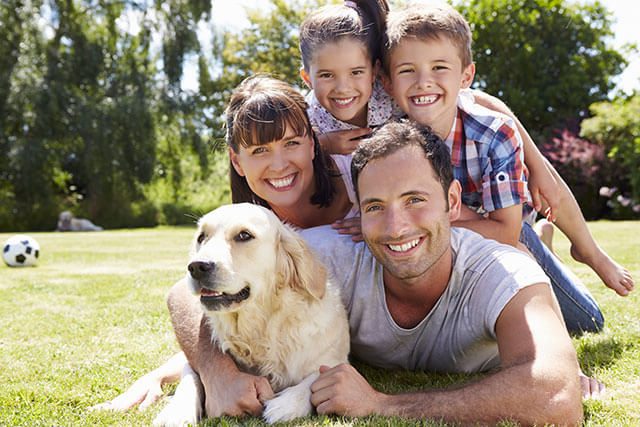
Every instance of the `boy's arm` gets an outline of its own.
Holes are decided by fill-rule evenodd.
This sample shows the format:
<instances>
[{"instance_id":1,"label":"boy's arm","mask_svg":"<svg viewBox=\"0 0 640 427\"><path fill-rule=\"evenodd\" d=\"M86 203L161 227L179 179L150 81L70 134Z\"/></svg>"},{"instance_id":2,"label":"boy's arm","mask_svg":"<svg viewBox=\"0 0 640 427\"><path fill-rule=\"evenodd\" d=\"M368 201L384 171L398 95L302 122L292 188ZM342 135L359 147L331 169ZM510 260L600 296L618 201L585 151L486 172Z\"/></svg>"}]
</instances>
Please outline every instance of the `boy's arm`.
<instances>
[{"instance_id":1,"label":"boy's arm","mask_svg":"<svg viewBox=\"0 0 640 427\"><path fill-rule=\"evenodd\" d=\"M489 213L487 217L483 217L466 206L462 206L460 218L452 223L452 226L468 228L487 238L516 247L518 243L521 229L522 215L522 205L518 204L509 207L498 209Z\"/></svg>"},{"instance_id":2,"label":"boy's arm","mask_svg":"<svg viewBox=\"0 0 640 427\"><path fill-rule=\"evenodd\" d=\"M548 207L550 208L549 212L545 212L549 220L555 220L554 212L563 203L563 199L567 197L567 191L560 185L558 180L559 176L553 167L544 157L520 121L504 102L497 98L478 90L473 90L473 96L477 103L485 107L506 115L513 119L523 142L523 147L525 163L529 171L529 176L528 185L535 210L539 212L544 208L542 197L546 202Z\"/></svg>"},{"instance_id":3,"label":"boy's arm","mask_svg":"<svg viewBox=\"0 0 640 427\"><path fill-rule=\"evenodd\" d=\"M495 423L508 419L517 421L526 425L566 424L577 425L582 421L582 407L576 355L569 337L559 315L557 305L548 285L539 284L529 286L519 291L505 307L496 323L496 333L502 365L499 371L480 380L463 386L442 390L413 392L397 395L388 395L374 390L362 376L350 365L340 365L331 369L323 367L321 376L312 386L312 401L320 414L333 413L350 416L364 416L375 414L416 418L420 419L429 418L464 423Z\"/></svg>"},{"instance_id":4,"label":"boy's arm","mask_svg":"<svg viewBox=\"0 0 640 427\"><path fill-rule=\"evenodd\" d=\"M216 417L224 415L239 416L246 414L258 416L263 412L262 402L273 397L273 392L266 378L250 375L239 371L231 357L220 351L218 347L213 344L210 329L206 322L198 299L190 292L186 280L182 280L174 285L170 291L167 301L174 329L179 343L191 367L199 374L205 390L205 409L208 417Z\"/></svg>"}]
</instances>

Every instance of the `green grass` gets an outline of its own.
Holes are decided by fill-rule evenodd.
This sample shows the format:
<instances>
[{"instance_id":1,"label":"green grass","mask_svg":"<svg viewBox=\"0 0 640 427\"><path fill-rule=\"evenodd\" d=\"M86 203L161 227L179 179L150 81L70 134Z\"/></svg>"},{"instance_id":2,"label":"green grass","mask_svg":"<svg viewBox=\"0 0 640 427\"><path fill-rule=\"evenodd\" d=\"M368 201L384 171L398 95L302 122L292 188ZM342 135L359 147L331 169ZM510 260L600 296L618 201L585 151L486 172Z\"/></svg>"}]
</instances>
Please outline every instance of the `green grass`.
<instances>
[{"instance_id":1,"label":"green grass","mask_svg":"<svg viewBox=\"0 0 640 427\"><path fill-rule=\"evenodd\" d=\"M128 413L88 412L87 407L112 398L124 390L136 379L165 360L177 350L165 303L165 295L171 285L183 275L193 228L187 227L108 231L97 233L29 233L41 244L41 259L36 268L13 269L0 264L0 426L21 426L148 425L163 404L157 404L145 412L133 411ZM583 370L607 383L608 391L603 400L585 402L585 426L613 425L632 426L640 423L640 291L623 299L603 286L590 269L569 259L567 241L557 236L554 243L561 257L568 262L591 290L603 309L608 324L601 334L588 334L574 340ZM640 222L602 222L589 223L599 243L617 260L631 270L636 281L640 281ZM384 391L400 391L431 387L441 387L466 380L464 376L451 376L403 372L388 372L360 366L374 386ZM416 425L415 422L377 417L356 420L311 416L304 425ZM261 425L257 419L241 420L229 418L208 425ZM4 242L9 234L0 234L0 242Z\"/></svg>"}]
</instances>

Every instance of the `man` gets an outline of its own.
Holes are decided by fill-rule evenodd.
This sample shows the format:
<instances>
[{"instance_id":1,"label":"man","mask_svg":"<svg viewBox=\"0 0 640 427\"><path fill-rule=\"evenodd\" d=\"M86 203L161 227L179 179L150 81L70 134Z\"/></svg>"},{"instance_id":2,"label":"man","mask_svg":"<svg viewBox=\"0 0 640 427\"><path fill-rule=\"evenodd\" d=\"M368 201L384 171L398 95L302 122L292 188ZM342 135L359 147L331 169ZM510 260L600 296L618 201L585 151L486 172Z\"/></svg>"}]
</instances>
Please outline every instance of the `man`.
<instances>
[{"instance_id":1,"label":"man","mask_svg":"<svg viewBox=\"0 0 640 427\"><path fill-rule=\"evenodd\" d=\"M353 244L349 237L339 236L325 226L302 233L323 259L337 283L343 286L343 299L349 312L353 356L377 366L455 372L474 372L498 369L478 381L459 387L392 395L376 392L350 364L323 368L319 379L312 386L312 401L318 412L354 416L377 414L419 418L434 418L457 422L497 422L506 418L527 424L577 424L583 419L577 359L546 277L533 261L514 249L480 237L471 231L449 227L460 211L460 185L451 178L450 159L441 141L429 130L404 122L384 125L355 152L352 166L353 178L359 199L365 243ZM201 375L207 396L206 409L209 416L259 414L262 408L261 401L273 395L266 379L240 372L231 359L212 347L206 324L197 329L201 319L198 304L185 288L174 287L169 302L176 334L191 364Z\"/></svg>"}]
</instances>

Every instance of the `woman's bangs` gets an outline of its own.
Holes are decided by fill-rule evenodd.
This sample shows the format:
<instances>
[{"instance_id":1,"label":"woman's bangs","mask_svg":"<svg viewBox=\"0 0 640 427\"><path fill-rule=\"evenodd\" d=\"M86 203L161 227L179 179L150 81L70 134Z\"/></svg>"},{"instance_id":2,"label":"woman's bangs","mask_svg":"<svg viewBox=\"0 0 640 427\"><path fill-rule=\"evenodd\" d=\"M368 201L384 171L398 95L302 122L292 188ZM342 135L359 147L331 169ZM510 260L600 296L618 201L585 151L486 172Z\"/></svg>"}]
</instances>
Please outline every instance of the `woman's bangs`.
<instances>
[{"instance_id":1,"label":"woman's bangs","mask_svg":"<svg viewBox=\"0 0 640 427\"><path fill-rule=\"evenodd\" d=\"M238 140L239 144L246 148L253 145L261 145L281 140L286 136L288 128L293 132L293 136L307 136L309 132L308 121L305 112L300 109L295 104L290 105L259 102L253 105L259 108L251 108L251 106L247 106L246 110L241 113L235 123L237 130Z\"/></svg>"}]
</instances>

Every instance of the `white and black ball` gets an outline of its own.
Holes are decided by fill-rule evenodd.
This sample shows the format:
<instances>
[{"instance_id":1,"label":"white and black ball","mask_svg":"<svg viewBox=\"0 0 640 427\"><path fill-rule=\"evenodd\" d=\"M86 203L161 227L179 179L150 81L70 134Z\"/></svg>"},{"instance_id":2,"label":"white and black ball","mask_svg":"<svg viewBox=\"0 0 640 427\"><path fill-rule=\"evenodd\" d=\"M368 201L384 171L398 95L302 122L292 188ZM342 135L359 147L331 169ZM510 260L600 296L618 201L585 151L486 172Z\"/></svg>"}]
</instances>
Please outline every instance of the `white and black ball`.
<instances>
[{"instance_id":1,"label":"white and black ball","mask_svg":"<svg viewBox=\"0 0 640 427\"><path fill-rule=\"evenodd\" d=\"M2 256L5 263L11 267L34 266L37 264L40 253L40 247L37 241L31 237L26 235L14 235L5 242L2 248Z\"/></svg>"}]
</instances>

